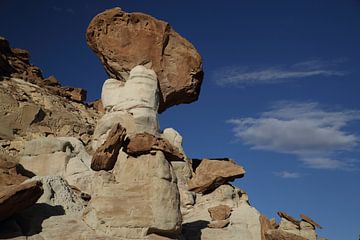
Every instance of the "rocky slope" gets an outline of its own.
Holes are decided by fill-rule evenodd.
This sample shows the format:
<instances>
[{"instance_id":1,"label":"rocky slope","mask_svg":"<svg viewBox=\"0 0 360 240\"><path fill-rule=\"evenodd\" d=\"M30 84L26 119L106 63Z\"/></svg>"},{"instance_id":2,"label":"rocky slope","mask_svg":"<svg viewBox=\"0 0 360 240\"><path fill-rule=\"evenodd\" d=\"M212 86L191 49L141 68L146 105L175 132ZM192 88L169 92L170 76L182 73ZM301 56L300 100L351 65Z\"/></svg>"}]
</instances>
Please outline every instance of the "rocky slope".
<instances>
[{"instance_id":1,"label":"rocky slope","mask_svg":"<svg viewBox=\"0 0 360 240\"><path fill-rule=\"evenodd\" d=\"M202 79L201 59L195 48L177 33L167 23L141 13L127 13L118 8L114 8L97 15L90 23L87 33L88 44L100 58L111 78L104 82L101 94L101 102L90 106L84 102L84 91L69 87L62 87L54 77L43 78L40 69L30 64L28 51L11 48L5 39L0 39L0 232L0 239L32 239L36 240L71 239L177 239L186 240L211 239L263 240L282 239L317 240L315 229L321 226L304 214L299 221L283 212L279 212L280 223L270 220L249 204L248 196L245 191L232 185L231 181L245 176L245 169L230 159L192 159L187 156L182 146L182 136L173 128L159 129L158 113L174 105L194 101L198 98Z\"/></svg>"}]
</instances>

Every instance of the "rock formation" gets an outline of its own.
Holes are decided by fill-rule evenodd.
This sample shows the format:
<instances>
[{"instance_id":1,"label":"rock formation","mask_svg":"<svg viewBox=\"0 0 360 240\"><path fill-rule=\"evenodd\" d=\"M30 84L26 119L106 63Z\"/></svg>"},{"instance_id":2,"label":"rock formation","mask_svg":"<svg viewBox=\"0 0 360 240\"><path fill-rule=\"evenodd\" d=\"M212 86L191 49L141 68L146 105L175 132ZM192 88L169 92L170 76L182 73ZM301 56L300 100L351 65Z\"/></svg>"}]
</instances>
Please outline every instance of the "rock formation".
<instances>
[{"instance_id":1,"label":"rock formation","mask_svg":"<svg viewBox=\"0 0 360 240\"><path fill-rule=\"evenodd\" d=\"M167 23L142 13L127 13L118 8L114 8L105 11L97 15L91 22L87 30L86 36L89 47L97 54L104 66L106 71L110 77L124 82L128 78L130 70L139 65L143 65L154 70L159 80L160 92L160 101L159 112L163 112L167 108L177 104L194 102L198 98L203 76L201 57L191 43L182 37Z\"/></svg>"},{"instance_id":2,"label":"rock formation","mask_svg":"<svg viewBox=\"0 0 360 240\"><path fill-rule=\"evenodd\" d=\"M0 40L0 239L15 239L54 240L71 239L92 240L96 239L113 240L144 239L215 240L221 239L232 240L317 240L315 229L321 226L302 213L300 221L283 212L278 213L281 219L279 224L263 215L250 204L248 194L230 183L245 176L245 169L229 158L211 159L192 159L187 156L182 146L183 138L175 129L169 128L161 130L157 114L176 104L193 102L198 98L203 75L200 56L194 47L171 28L167 23L141 13L125 13L118 7L99 14L91 22L87 31L87 42L99 57L111 78L104 82L100 100L90 104L84 103L84 90L62 86L54 77L44 78L39 68L30 64L28 51L11 48L5 38Z\"/></svg>"}]
</instances>

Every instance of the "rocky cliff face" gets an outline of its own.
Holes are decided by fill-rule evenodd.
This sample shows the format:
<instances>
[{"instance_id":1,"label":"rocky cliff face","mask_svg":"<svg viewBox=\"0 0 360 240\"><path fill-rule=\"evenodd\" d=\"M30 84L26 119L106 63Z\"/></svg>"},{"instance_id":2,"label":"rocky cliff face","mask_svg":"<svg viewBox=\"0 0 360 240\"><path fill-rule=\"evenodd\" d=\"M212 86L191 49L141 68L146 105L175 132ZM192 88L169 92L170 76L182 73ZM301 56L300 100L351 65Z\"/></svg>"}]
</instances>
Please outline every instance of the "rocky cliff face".
<instances>
[{"instance_id":1,"label":"rocky cliff face","mask_svg":"<svg viewBox=\"0 0 360 240\"><path fill-rule=\"evenodd\" d=\"M274 219L270 220L249 204L249 198L245 191L230 184L233 180L244 177L246 170L232 159L192 159L187 156L182 146L182 136L172 128L160 129L158 119L158 113L173 105L197 100L202 79L201 60L194 47L177 33L166 23L140 13L127 13L116 7L97 15L91 22L87 32L88 44L100 58L111 78L104 82L101 94L101 101L92 106L103 106L101 112L83 102L83 91L63 87L53 78L43 79L40 69L29 64L29 53L23 50L11 49L5 38L0 40L0 239L39 239L43 240L64 239L178 239L185 240L214 239L261 240L284 239L317 240L315 228L321 226L307 216L301 215L300 221L283 212L278 212L281 221L278 225Z\"/></svg>"}]
</instances>

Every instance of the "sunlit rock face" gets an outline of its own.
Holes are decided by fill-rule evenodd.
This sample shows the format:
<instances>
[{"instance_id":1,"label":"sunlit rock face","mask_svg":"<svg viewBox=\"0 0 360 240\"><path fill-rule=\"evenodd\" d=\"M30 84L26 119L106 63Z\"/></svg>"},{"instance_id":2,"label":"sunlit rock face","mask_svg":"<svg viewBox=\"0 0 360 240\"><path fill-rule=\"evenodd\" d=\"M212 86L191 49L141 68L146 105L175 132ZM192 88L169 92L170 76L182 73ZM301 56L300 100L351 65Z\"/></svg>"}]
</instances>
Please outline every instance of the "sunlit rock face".
<instances>
[{"instance_id":1,"label":"sunlit rock face","mask_svg":"<svg viewBox=\"0 0 360 240\"><path fill-rule=\"evenodd\" d=\"M150 154L142 155L136 158L129 156L123 152L120 153L112 174L107 172L101 171L94 177L93 191L93 197L87 210L84 216L85 222L93 229L100 234L106 233L108 236L119 237L126 239L141 239L152 233L155 234L177 236L180 232L181 224L181 220L179 192L176 183L176 177L169 163L161 151L157 151L155 155Z\"/></svg>"},{"instance_id":2,"label":"sunlit rock face","mask_svg":"<svg viewBox=\"0 0 360 240\"><path fill-rule=\"evenodd\" d=\"M104 116L99 121L95 130L93 146L94 150L105 141L108 132L115 124L119 123L126 128L128 134L130 134L145 132L155 135L159 134L158 110L159 104L159 92L157 78L154 71L143 66L135 66L130 72L129 79L124 83L115 79L109 79L105 81L102 90L102 102L106 112Z\"/></svg>"}]
</instances>

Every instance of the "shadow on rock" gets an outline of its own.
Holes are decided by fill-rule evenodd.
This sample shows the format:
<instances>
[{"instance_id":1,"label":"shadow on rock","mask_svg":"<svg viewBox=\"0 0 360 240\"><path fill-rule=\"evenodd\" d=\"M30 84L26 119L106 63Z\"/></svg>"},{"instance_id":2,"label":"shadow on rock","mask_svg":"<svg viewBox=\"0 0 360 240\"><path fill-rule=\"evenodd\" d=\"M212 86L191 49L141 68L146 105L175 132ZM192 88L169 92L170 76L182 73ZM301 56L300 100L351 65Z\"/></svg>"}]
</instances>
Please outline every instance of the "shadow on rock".
<instances>
[{"instance_id":1,"label":"shadow on rock","mask_svg":"<svg viewBox=\"0 0 360 240\"><path fill-rule=\"evenodd\" d=\"M193 240L201 240L201 230L207 228L209 221L201 220L183 224L182 227L182 235L185 236L186 239Z\"/></svg>"},{"instance_id":2,"label":"shadow on rock","mask_svg":"<svg viewBox=\"0 0 360 240\"><path fill-rule=\"evenodd\" d=\"M42 225L43 221L53 216L57 216L64 215L65 212L62 206L52 206L48 204L44 203L38 203L33 206L0 223L0 239L6 239L13 238L21 236L30 236L38 234L42 231Z\"/></svg>"}]
</instances>

